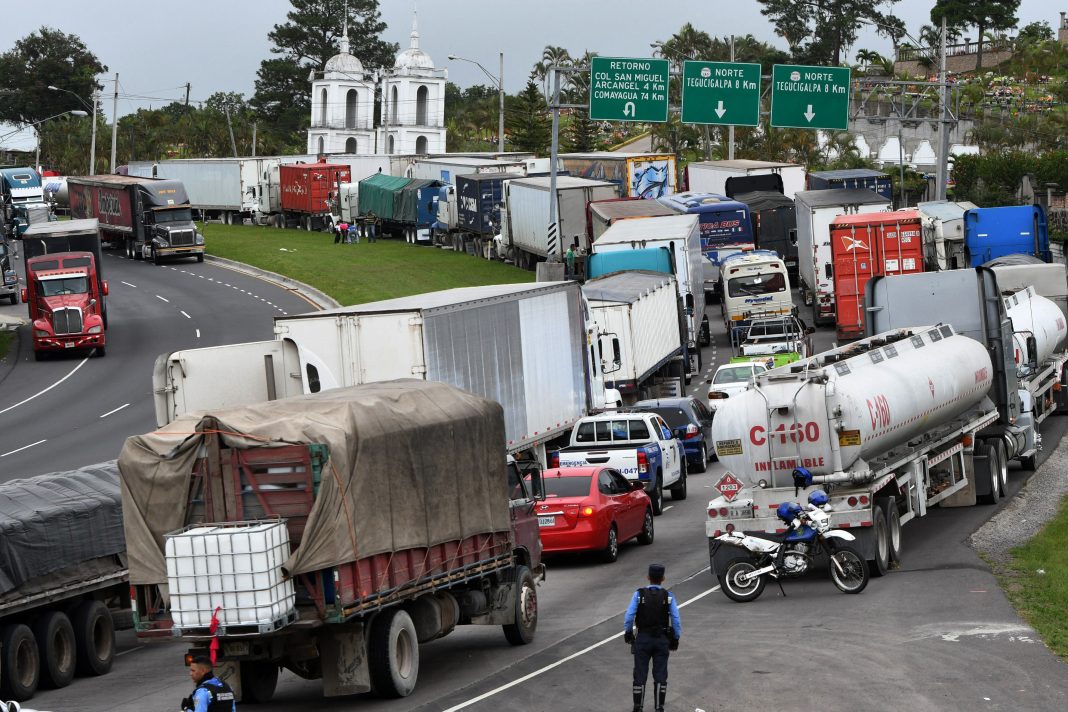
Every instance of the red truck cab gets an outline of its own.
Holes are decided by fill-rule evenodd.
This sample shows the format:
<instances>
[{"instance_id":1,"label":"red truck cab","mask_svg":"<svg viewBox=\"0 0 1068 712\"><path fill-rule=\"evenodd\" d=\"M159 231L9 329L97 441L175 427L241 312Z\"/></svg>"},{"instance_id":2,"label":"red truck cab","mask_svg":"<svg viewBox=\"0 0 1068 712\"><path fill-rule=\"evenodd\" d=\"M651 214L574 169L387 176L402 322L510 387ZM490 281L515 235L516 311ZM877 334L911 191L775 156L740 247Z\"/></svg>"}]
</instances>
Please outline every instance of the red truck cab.
<instances>
[{"instance_id":1,"label":"red truck cab","mask_svg":"<svg viewBox=\"0 0 1068 712\"><path fill-rule=\"evenodd\" d=\"M28 306L32 326L34 355L39 361L46 352L93 348L99 356L105 355L105 337L104 298L108 292L107 281L98 279L95 255L90 252L62 252L30 258L26 262L27 285L22 291L22 299Z\"/></svg>"}]
</instances>

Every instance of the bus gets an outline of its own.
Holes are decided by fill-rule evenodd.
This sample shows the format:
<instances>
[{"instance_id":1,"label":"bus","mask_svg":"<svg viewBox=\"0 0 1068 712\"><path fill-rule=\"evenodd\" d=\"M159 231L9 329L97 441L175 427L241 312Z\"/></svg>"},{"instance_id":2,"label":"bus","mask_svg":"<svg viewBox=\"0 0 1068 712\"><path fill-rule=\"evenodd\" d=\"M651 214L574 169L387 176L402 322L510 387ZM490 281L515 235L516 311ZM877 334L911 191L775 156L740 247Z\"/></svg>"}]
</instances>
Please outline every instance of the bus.
<instances>
[{"instance_id":1,"label":"bus","mask_svg":"<svg viewBox=\"0 0 1068 712\"><path fill-rule=\"evenodd\" d=\"M768 250L746 250L728 256L721 261L720 268L722 290L721 305L724 322L733 346L743 337L753 319L795 315L796 311L792 301L789 279L783 259L776 252Z\"/></svg>"}]
</instances>

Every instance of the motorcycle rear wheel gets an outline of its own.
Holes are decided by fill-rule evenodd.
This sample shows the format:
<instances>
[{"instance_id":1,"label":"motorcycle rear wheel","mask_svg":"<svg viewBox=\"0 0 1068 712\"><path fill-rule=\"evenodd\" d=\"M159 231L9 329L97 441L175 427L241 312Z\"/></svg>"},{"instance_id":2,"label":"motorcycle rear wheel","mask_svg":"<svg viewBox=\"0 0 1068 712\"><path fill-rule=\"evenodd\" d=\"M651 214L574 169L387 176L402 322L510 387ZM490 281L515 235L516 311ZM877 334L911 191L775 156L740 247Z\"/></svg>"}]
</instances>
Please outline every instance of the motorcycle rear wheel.
<instances>
[{"instance_id":1,"label":"motorcycle rear wheel","mask_svg":"<svg viewBox=\"0 0 1068 712\"><path fill-rule=\"evenodd\" d=\"M862 592L868 584L869 578L869 572L867 564L857 551L849 547L838 547L830 556L830 573L832 581L838 589L847 594L856 594Z\"/></svg>"},{"instance_id":2,"label":"motorcycle rear wheel","mask_svg":"<svg viewBox=\"0 0 1068 712\"><path fill-rule=\"evenodd\" d=\"M758 568L752 559L747 557L740 557L730 560L719 579L724 594L733 601L745 603L753 601L760 596L766 586L766 576L762 575L758 577L742 581L740 578L751 573Z\"/></svg>"}]
</instances>

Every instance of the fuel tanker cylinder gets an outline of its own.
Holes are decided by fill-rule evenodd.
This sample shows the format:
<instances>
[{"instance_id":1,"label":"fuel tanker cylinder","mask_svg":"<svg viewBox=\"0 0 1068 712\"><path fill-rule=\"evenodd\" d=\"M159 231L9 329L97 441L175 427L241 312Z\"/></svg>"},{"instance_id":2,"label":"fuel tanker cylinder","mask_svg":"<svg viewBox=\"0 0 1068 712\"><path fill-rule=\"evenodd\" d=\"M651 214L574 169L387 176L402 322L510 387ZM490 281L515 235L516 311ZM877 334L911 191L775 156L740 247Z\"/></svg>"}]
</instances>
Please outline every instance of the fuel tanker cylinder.
<instances>
[{"instance_id":1,"label":"fuel tanker cylinder","mask_svg":"<svg viewBox=\"0 0 1068 712\"><path fill-rule=\"evenodd\" d=\"M720 403L711 429L718 457L731 472L752 486L763 480L771 487L790 486L793 468L806 467L814 476L864 470L863 463L944 423L983 402L992 384L992 365L987 351L978 341L955 333L950 325L893 330L758 375L747 390ZM988 399L982 407L994 409Z\"/></svg>"},{"instance_id":2,"label":"fuel tanker cylinder","mask_svg":"<svg viewBox=\"0 0 1068 712\"><path fill-rule=\"evenodd\" d=\"M1012 321L1014 333L1014 349L1015 361L1018 366L1026 365L1028 359L1027 342L1028 336L1034 336L1037 350L1037 363L1041 364L1053 354L1068 334L1064 316L1059 307L1052 301L1036 293L1034 287L1029 287L1004 299L1007 315Z\"/></svg>"},{"instance_id":3,"label":"fuel tanker cylinder","mask_svg":"<svg viewBox=\"0 0 1068 712\"><path fill-rule=\"evenodd\" d=\"M69 197L67 181L67 177L47 177L43 179L43 188L46 198L51 195L59 207L69 207Z\"/></svg>"}]
</instances>

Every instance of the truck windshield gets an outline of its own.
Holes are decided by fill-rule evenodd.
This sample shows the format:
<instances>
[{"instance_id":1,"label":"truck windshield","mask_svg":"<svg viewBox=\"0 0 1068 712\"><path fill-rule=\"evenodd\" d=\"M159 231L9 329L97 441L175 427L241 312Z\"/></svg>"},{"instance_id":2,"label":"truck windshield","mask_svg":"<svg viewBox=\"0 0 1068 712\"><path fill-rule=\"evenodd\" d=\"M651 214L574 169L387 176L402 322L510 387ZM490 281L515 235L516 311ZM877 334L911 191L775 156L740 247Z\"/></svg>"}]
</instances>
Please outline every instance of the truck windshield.
<instances>
[{"instance_id":1,"label":"truck windshield","mask_svg":"<svg viewBox=\"0 0 1068 712\"><path fill-rule=\"evenodd\" d=\"M187 222L192 222L192 214L190 208L175 208L177 209L158 210L154 211L155 219L157 223Z\"/></svg>"},{"instance_id":2,"label":"truck windshield","mask_svg":"<svg viewBox=\"0 0 1068 712\"><path fill-rule=\"evenodd\" d=\"M728 293L730 297L754 296L785 291L786 287L785 275L779 271L775 273L761 273L733 278L728 281Z\"/></svg>"},{"instance_id":3,"label":"truck windshield","mask_svg":"<svg viewBox=\"0 0 1068 712\"><path fill-rule=\"evenodd\" d=\"M78 275L63 278L40 280L40 291L41 295L46 297L70 294L83 294L88 292L88 281L85 275Z\"/></svg>"}]
</instances>

